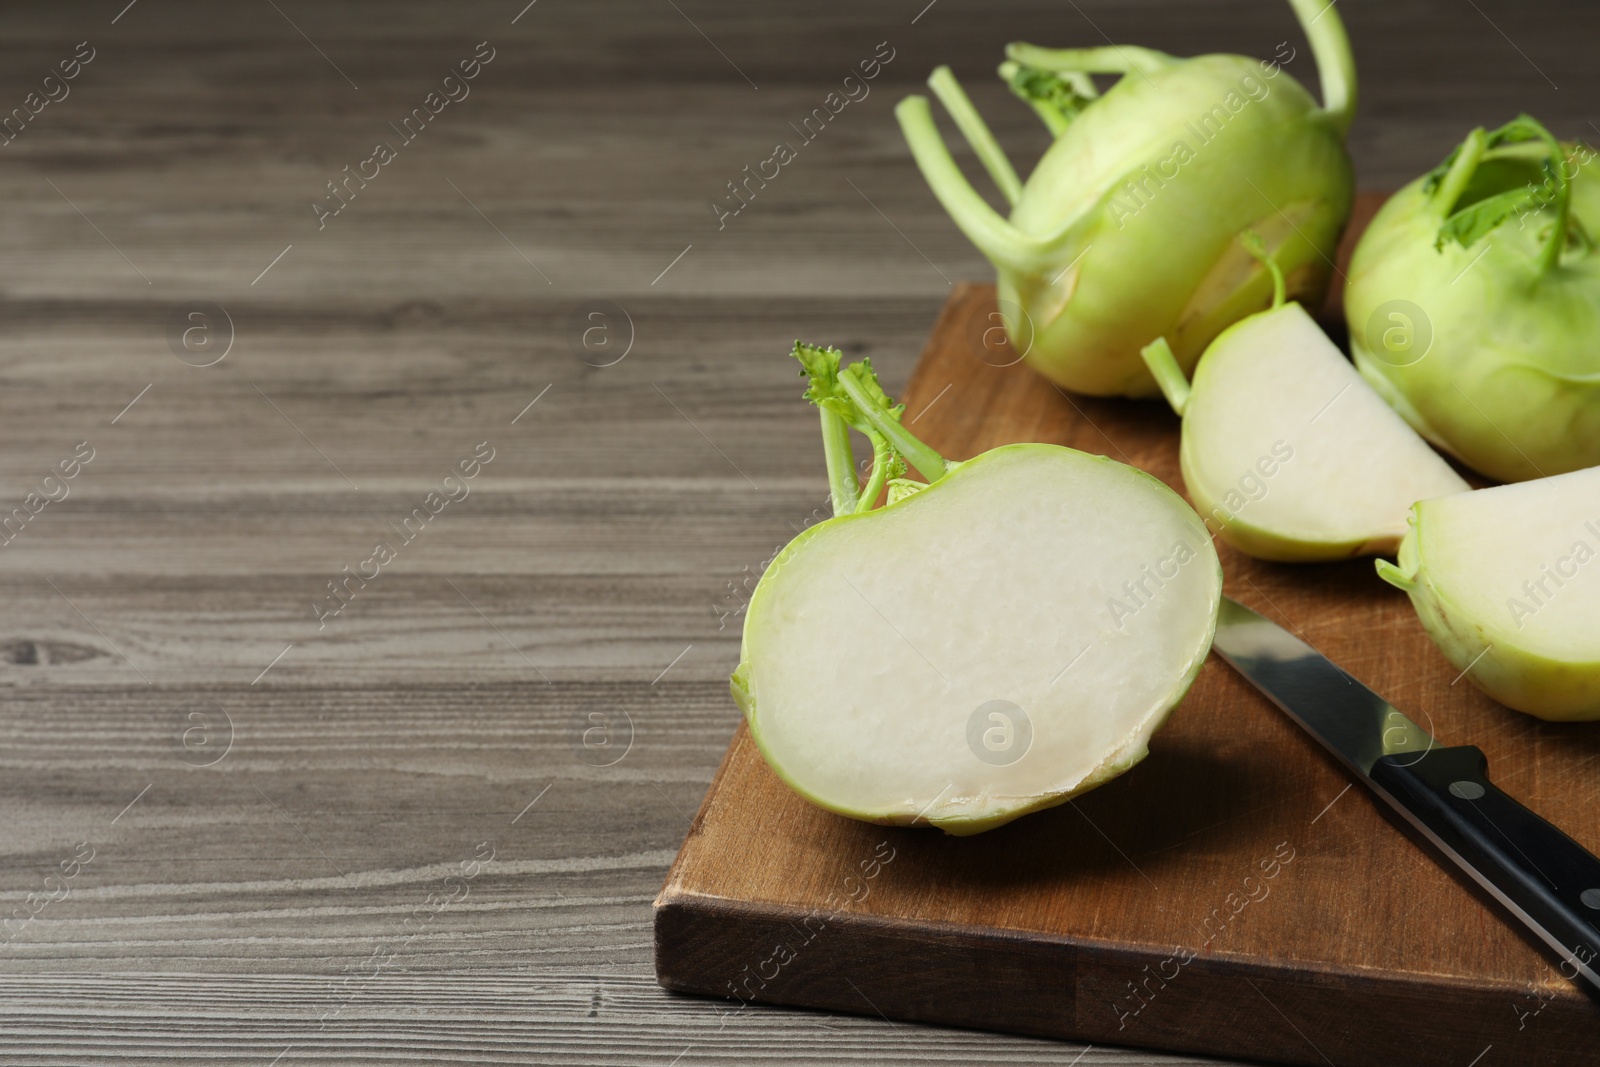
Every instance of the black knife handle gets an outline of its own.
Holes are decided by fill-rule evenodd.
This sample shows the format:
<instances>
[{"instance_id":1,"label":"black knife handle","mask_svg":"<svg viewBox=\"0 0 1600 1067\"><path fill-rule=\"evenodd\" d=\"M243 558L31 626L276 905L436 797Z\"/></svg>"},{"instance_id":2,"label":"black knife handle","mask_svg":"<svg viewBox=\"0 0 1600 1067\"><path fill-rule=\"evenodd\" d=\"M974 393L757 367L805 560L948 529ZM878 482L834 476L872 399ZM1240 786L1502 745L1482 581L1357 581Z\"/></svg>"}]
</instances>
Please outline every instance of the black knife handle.
<instances>
[{"instance_id":1,"label":"black knife handle","mask_svg":"<svg viewBox=\"0 0 1600 1067\"><path fill-rule=\"evenodd\" d=\"M1600 860L1563 832L1497 788L1486 776L1487 759L1478 747L1462 746L1380 757L1369 777L1392 798L1395 807L1448 855L1467 874L1498 899L1561 957L1562 974L1573 980L1581 974L1598 991L1600 985Z\"/></svg>"}]
</instances>

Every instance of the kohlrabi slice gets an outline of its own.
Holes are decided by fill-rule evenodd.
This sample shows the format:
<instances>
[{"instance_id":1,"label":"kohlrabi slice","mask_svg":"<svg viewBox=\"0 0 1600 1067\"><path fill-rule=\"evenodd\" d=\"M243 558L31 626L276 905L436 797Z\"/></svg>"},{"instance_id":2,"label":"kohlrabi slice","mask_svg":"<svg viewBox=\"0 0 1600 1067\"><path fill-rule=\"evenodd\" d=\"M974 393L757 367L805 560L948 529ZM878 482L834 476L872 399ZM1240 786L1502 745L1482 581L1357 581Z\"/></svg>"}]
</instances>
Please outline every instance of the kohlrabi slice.
<instances>
[{"instance_id":1,"label":"kohlrabi slice","mask_svg":"<svg viewBox=\"0 0 1600 1067\"><path fill-rule=\"evenodd\" d=\"M897 106L897 117L922 174L954 221L998 269L999 311L1014 349L1045 376L1070 389L1097 395L1153 396L1158 389L1138 355L1144 344L1164 335L1186 371L1221 329L1266 305L1271 282L1234 239L1247 228L1260 234L1288 275L1291 293L1320 304L1337 243L1351 209L1354 173L1343 142L1355 108L1354 65L1338 12L1328 0L1290 0L1315 52L1322 83L1323 106L1276 64L1229 54L1183 59L1127 45L1061 51L1014 43L1000 74L1040 114L1056 140L1023 183L950 71L940 67L928 81L1011 209L1004 219L970 186L946 147L925 97L910 96ZM1103 95L1089 81L1092 74L1121 76Z\"/></svg>"},{"instance_id":2,"label":"kohlrabi slice","mask_svg":"<svg viewBox=\"0 0 1600 1067\"><path fill-rule=\"evenodd\" d=\"M840 371L838 351L796 346L821 411L837 516L804 531L779 554L751 597L732 689L765 760L795 791L821 807L854 818L888 824L932 824L954 834L973 834L1071 798L1116 776L1143 759L1150 737L1184 695L1208 653L1220 601L1222 573L1208 534L1198 516L1162 482L1126 464L1049 444L1002 446L963 463L949 463L907 432L865 361ZM846 447L852 424L873 439L876 462L867 488L858 494ZM892 480L889 504L872 506L903 454L933 483Z\"/></svg>"},{"instance_id":3,"label":"kohlrabi slice","mask_svg":"<svg viewBox=\"0 0 1600 1067\"><path fill-rule=\"evenodd\" d=\"M1408 594L1426 630L1450 662L1490 696L1512 708L1549 720L1600 720L1600 466L1563 475L1421 502L1414 509L1409 533L1401 543L1397 565L1378 560L1379 575Z\"/></svg>"},{"instance_id":4,"label":"kohlrabi slice","mask_svg":"<svg viewBox=\"0 0 1600 1067\"><path fill-rule=\"evenodd\" d=\"M1419 500L1462 492L1469 486L1374 391L1299 304L1285 301L1281 279L1275 290L1274 307L1234 324L1211 344L1198 363L1192 383L1186 381L1165 340L1148 345L1143 354L1181 419L1180 465L1193 504L1224 540L1250 555L1281 561L1327 560L1394 551L1406 531L1411 506ZM1259 243L1246 241L1264 256Z\"/></svg>"},{"instance_id":5,"label":"kohlrabi slice","mask_svg":"<svg viewBox=\"0 0 1600 1067\"><path fill-rule=\"evenodd\" d=\"M1402 189L1383 206L1358 243L1349 269L1345 305L1355 362L1362 373L1419 432L1478 471L1504 482L1547 476L1600 464L1600 256L1595 253L1596 227L1600 227L1600 182L1595 179L1595 151L1581 144L1560 144L1539 122L1523 116L1492 133L1477 128L1438 168Z\"/></svg>"}]
</instances>

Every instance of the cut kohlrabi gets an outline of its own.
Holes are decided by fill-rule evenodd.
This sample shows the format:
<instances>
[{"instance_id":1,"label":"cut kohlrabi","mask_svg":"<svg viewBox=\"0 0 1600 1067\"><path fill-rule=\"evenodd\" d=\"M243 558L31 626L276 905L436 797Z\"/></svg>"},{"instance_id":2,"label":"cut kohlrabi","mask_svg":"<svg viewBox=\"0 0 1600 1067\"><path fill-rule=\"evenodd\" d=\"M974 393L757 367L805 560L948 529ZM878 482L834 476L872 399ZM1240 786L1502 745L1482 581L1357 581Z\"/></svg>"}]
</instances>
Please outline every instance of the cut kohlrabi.
<instances>
[{"instance_id":1,"label":"cut kohlrabi","mask_svg":"<svg viewBox=\"0 0 1600 1067\"><path fill-rule=\"evenodd\" d=\"M1338 12L1328 0L1289 0L1313 47L1321 76L1323 106L1276 64L1223 53L1182 59L1132 45L1059 50L1013 43L1001 76L1043 119L1056 139L1024 184L949 70L940 67L928 81L1006 200L1011 216L1004 219L968 184L941 137L925 97L909 96L896 109L902 130L929 185L960 228L998 269L1000 314L1014 350L1058 385L1089 394L1147 396L1158 391L1138 353L1155 337L1165 337L1185 371L1223 328L1266 305L1272 282L1234 239L1247 228L1260 234L1287 275L1290 292L1318 306L1352 202L1354 176L1343 140L1355 108L1354 65ZM1095 73L1121 76L1102 96L1089 77Z\"/></svg>"},{"instance_id":2,"label":"cut kohlrabi","mask_svg":"<svg viewBox=\"0 0 1600 1067\"><path fill-rule=\"evenodd\" d=\"M1008 445L959 463L947 461L908 431L865 360L841 370L839 351L796 345L820 414L836 516L802 532L777 557L751 596L732 692L766 761L795 791L821 807L853 818L888 824L933 824L955 835L976 833L1061 802L1107 781L1143 759L1151 736L1185 694L1209 651L1221 597L1221 569L1204 524L1176 493L1136 467L1047 443ZM860 492L849 457L850 427L864 431L874 446L874 472ZM906 460L932 482L927 485L897 477Z\"/></svg>"},{"instance_id":3,"label":"cut kohlrabi","mask_svg":"<svg viewBox=\"0 0 1600 1067\"><path fill-rule=\"evenodd\" d=\"M1182 416L1180 465L1192 502L1222 539L1252 556L1281 561L1324 560L1393 552L1405 533L1414 502L1468 490L1465 481L1378 396L1299 304L1286 301L1277 267L1266 259L1277 280L1273 307L1232 325L1209 346L1196 367L1192 383L1186 380L1165 340L1152 343L1142 353L1174 409ZM1266 258L1261 244L1248 237L1244 243Z\"/></svg>"},{"instance_id":4,"label":"cut kohlrabi","mask_svg":"<svg viewBox=\"0 0 1600 1067\"><path fill-rule=\"evenodd\" d=\"M1593 228L1600 224L1600 184L1592 173L1595 153L1586 146L1560 143L1539 123L1524 115L1492 133L1477 128L1438 168L1408 185L1386 203L1365 232L1352 257L1345 298L1352 348L1359 370L1419 432L1478 471L1504 482L1552 475L1600 464L1600 256L1595 253Z\"/></svg>"},{"instance_id":5,"label":"cut kohlrabi","mask_svg":"<svg viewBox=\"0 0 1600 1067\"><path fill-rule=\"evenodd\" d=\"M1600 720L1600 467L1417 503L1396 564L1378 560L1378 572L1390 583L1407 592L1426 630L1455 668L1495 699L1518 710L1549 720Z\"/></svg>"}]
</instances>

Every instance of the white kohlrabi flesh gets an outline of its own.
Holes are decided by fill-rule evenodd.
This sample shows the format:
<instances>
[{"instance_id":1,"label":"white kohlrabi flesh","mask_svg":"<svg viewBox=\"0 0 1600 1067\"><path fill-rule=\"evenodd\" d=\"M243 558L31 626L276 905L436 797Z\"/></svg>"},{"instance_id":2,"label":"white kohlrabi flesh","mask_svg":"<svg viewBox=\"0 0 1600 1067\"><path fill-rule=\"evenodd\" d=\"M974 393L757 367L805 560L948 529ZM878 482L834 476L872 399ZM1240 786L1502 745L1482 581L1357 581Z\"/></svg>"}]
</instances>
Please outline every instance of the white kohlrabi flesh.
<instances>
[{"instance_id":1,"label":"white kohlrabi flesh","mask_svg":"<svg viewBox=\"0 0 1600 1067\"><path fill-rule=\"evenodd\" d=\"M1097 395L1153 396L1158 389L1138 354L1153 339L1165 336L1184 371L1190 369L1208 343L1228 325L1266 305L1272 288L1266 273L1235 241L1247 229L1259 234L1287 276L1291 294L1318 305L1352 201L1354 176L1343 140L1355 107L1354 64L1338 12L1327 0L1290 0L1317 56L1324 106L1275 64L1221 53L1183 59L1128 45L1064 51L1012 44L1001 76L1042 116L1056 139L1024 184L947 68L941 68L928 80L1010 206L1010 219L1001 217L972 189L945 146L925 97L908 97L896 114L922 173L953 220L998 269L1000 313L1013 348L1042 373L1066 388ZM1103 95L1097 95L1090 74L1122 75Z\"/></svg>"},{"instance_id":2,"label":"white kohlrabi flesh","mask_svg":"<svg viewBox=\"0 0 1600 1067\"><path fill-rule=\"evenodd\" d=\"M1425 628L1454 667L1492 697L1517 710L1550 720L1600 720L1600 467L1418 503L1395 564L1378 561L1379 574L1407 592Z\"/></svg>"},{"instance_id":3,"label":"white kohlrabi flesh","mask_svg":"<svg viewBox=\"0 0 1600 1067\"><path fill-rule=\"evenodd\" d=\"M1354 251L1344 298L1352 348L1360 372L1420 433L1473 468L1500 481L1517 481L1600 465L1600 255L1595 254L1594 227L1600 226L1600 183L1593 174L1595 153L1585 145L1561 144L1539 123L1524 116L1491 133L1476 129L1442 165L1395 194L1377 214Z\"/></svg>"},{"instance_id":4,"label":"white kohlrabi flesh","mask_svg":"<svg viewBox=\"0 0 1600 1067\"><path fill-rule=\"evenodd\" d=\"M856 493L851 467L829 465L838 515L801 533L774 561L751 598L733 690L763 757L781 778L807 800L844 816L887 824L932 824L956 835L980 832L1085 792L1142 760L1151 736L1185 694L1209 651L1221 594L1221 569L1204 525L1183 500L1155 478L1123 463L1053 445L1019 444L995 449L963 463L948 463L906 432L864 361L840 372L837 351L796 346L812 377L811 397L821 405L829 453L849 440L828 430L854 425L872 437L877 462L866 492ZM894 479L886 506L872 507L888 474L897 472L902 454L935 480L928 486Z\"/></svg>"},{"instance_id":5,"label":"white kohlrabi flesh","mask_svg":"<svg viewBox=\"0 0 1600 1067\"><path fill-rule=\"evenodd\" d=\"M1222 539L1250 555L1279 561L1312 561L1394 552L1405 532L1414 502L1468 490L1465 481L1378 396L1299 303L1283 302L1280 289L1276 306L1235 323L1208 347L1187 383L1164 341L1147 347L1145 357L1182 419L1180 465L1192 502Z\"/></svg>"}]
</instances>

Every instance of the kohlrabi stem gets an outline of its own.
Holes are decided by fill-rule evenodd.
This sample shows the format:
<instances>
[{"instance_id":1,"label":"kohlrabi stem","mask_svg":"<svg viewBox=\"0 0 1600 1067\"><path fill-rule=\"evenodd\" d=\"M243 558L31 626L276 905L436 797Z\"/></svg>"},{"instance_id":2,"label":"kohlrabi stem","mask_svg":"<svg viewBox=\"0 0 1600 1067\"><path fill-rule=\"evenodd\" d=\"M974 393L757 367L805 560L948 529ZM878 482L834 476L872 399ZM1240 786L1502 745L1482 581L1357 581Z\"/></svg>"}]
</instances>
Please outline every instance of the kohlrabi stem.
<instances>
[{"instance_id":1,"label":"kohlrabi stem","mask_svg":"<svg viewBox=\"0 0 1600 1067\"><path fill-rule=\"evenodd\" d=\"M839 383L861 414L881 436L931 483L941 479L948 470L943 457L916 437L874 401L852 375L840 374Z\"/></svg>"},{"instance_id":2,"label":"kohlrabi stem","mask_svg":"<svg viewBox=\"0 0 1600 1067\"><path fill-rule=\"evenodd\" d=\"M1158 338L1141 350L1141 355L1165 397L1176 414L1183 416L1192 386L1178 363L1174 354L1165 338Z\"/></svg>"},{"instance_id":3,"label":"kohlrabi stem","mask_svg":"<svg viewBox=\"0 0 1600 1067\"><path fill-rule=\"evenodd\" d=\"M1276 309L1285 302L1286 291L1285 278L1281 268L1267 250L1261 237L1253 231L1245 230L1239 237L1240 244L1269 271L1272 277L1274 290L1272 308Z\"/></svg>"},{"instance_id":4,"label":"kohlrabi stem","mask_svg":"<svg viewBox=\"0 0 1600 1067\"><path fill-rule=\"evenodd\" d=\"M1413 578L1407 576L1401 568L1387 560L1377 559L1375 563L1377 573L1382 579L1393 586L1409 593L1416 586Z\"/></svg>"},{"instance_id":5,"label":"kohlrabi stem","mask_svg":"<svg viewBox=\"0 0 1600 1067\"><path fill-rule=\"evenodd\" d=\"M1090 75L1082 72L1068 72L1057 72L1073 89L1080 96L1087 100L1092 100L1098 97L1099 93Z\"/></svg>"},{"instance_id":6,"label":"kohlrabi stem","mask_svg":"<svg viewBox=\"0 0 1600 1067\"><path fill-rule=\"evenodd\" d=\"M1317 64L1323 100L1323 111L1328 114L1341 135L1347 133L1354 117L1357 101L1355 64L1348 37L1333 0L1289 0L1310 45Z\"/></svg>"},{"instance_id":7,"label":"kohlrabi stem","mask_svg":"<svg viewBox=\"0 0 1600 1067\"><path fill-rule=\"evenodd\" d=\"M837 414L819 405L821 428L833 510L835 516L853 512L858 509L859 499L858 492L859 484L850 442L850 426Z\"/></svg>"},{"instance_id":8,"label":"kohlrabi stem","mask_svg":"<svg viewBox=\"0 0 1600 1067\"><path fill-rule=\"evenodd\" d=\"M948 66L941 65L934 70L927 83L946 109L1009 205L1015 205L1021 196L1022 183L1000 145Z\"/></svg>"},{"instance_id":9,"label":"kohlrabi stem","mask_svg":"<svg viewBox=\"0 0 1600 1067\"><path fill-rule=\"evenodd\" d=\"M1571 184L1565 151L1559 141L1547 131L1543 131L1543 137L1550 151L1547 165L1551 180L1555 182L1556 217L1550 238L1543 248L1539 266L1539 273L1542 278L1555 269L1565 248L1570 214Z\"/></svg>"},{"instance_id":10,"label":"kohlrabi stem","mask_svg":"<svg viewBox=\"0 0 1600 1067\"><path fill-rule=\"evenodd\" d=\"M1153 73L1177 62L1175 57L1153 49L1122 45L1077 49L1052 49L1016 41L1005 48L1007 58L1027 66L1062 73L1076 72L1110 74L1125 74L1133 72Z\"/></svg>"},{"instance_id":11,"label":"kohlrabi stem","mask_svg":"<svg viewBox=\"0 0 1600 1067\"><path fill-rule=\"evenodd\" d=\"M1441 220L1449 216L1481 162L1487 145L1486 131L1481 126L1471 131L1456 151L1454 161L1432 195L1431 205L1435 213Z\"/></svg>"},{"instance_id":12,"label":"kohlrabi stem","mask_svg":"<svg viewBox=\"0 0 1600 1067\"><path fill-rule=\"evenodd\" d=\"M928 99L914 95L904 99L896 106L896 116L919 168L938 200L967 237L998 267L1024 273L1037 273L1045 269L1046 244L1024 233L1003 218L978 195L957 166L935 124Z\"/></svg>"},{"instance_id":13,"label":"kohlrabi stem","mask_svg":"<svg viewBox=\"0 0 1600 1067\"><path fill-rule=\"evenodd\" d=\"M872 442L874 451L872 467L868 482L862 492L854 510L858 512L865 512L873 509L883 488L892 459L887 441L880 437L875 437Z\"/></svg>"}]
</instances>

